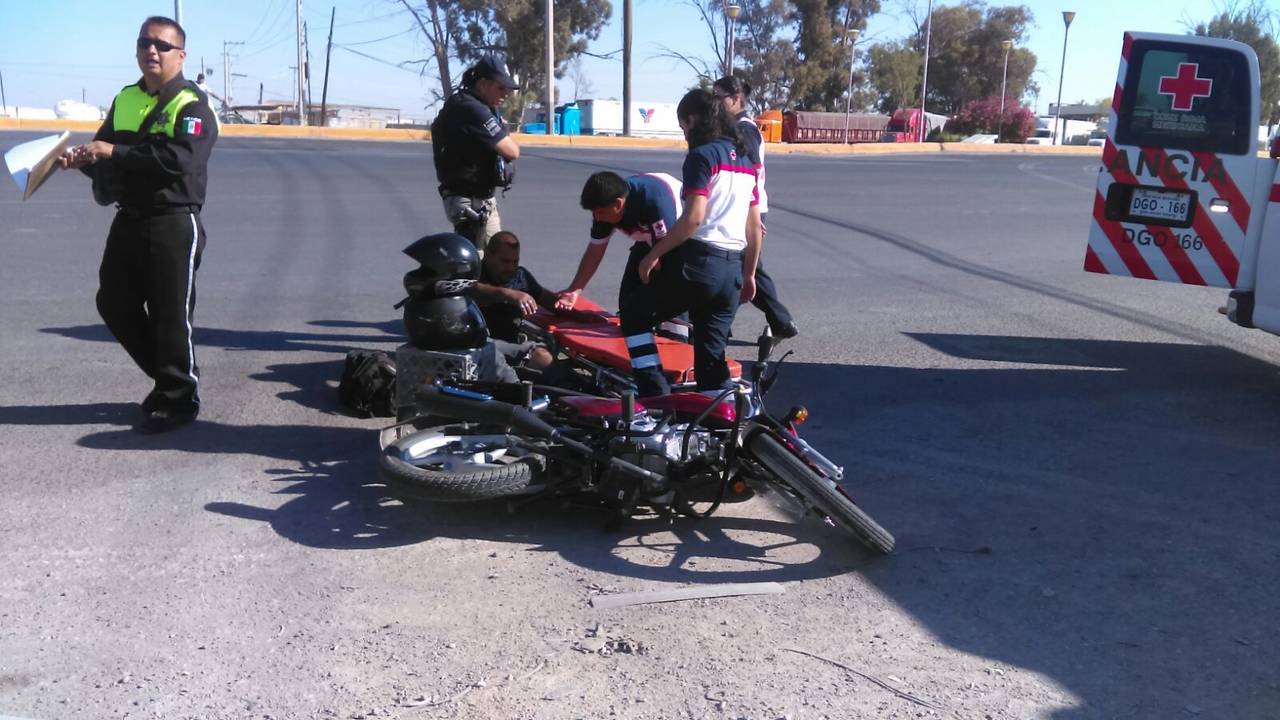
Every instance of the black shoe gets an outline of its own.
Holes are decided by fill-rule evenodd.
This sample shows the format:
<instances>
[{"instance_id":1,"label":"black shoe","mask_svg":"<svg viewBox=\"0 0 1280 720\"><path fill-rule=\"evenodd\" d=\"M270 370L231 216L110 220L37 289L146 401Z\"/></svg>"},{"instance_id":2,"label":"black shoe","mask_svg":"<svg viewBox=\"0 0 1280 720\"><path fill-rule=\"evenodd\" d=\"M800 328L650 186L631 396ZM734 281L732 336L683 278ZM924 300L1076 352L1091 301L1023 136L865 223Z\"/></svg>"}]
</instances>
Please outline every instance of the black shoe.
<instances>
[{"instance_id":1,"label":"black shoe","mask_svg":"<svg viewBox=\"0 0 1280 720\"><path fill-rule=\"evenodd\" d=\"M192 423L197 417L195 413L183 412L164 409L157 409L148 413L138 430L145 434L155 434L168 432Z\"/></svg>"},{"instance_id":2,"label":"black shoe","mask_svg":"<svg viewBox=\"0 0 1280 720\"><path fill-rule=\"evenodd\" d=\"M793 320L782 325L771 326L771 331L775 339L788 339L796 337L799 332L798 326Z\"/></svg>"},{"instance_id":3,"label":"black shoe","mask_svg":"<svg viewBox=\"0 0 1280 720\"><path fill-rule=\"evenodd\" d=\"M144 417L158 409L160 405L161 399L159 396L153 393L148 395L139 405Z\"/></svg>"}]
</instances>

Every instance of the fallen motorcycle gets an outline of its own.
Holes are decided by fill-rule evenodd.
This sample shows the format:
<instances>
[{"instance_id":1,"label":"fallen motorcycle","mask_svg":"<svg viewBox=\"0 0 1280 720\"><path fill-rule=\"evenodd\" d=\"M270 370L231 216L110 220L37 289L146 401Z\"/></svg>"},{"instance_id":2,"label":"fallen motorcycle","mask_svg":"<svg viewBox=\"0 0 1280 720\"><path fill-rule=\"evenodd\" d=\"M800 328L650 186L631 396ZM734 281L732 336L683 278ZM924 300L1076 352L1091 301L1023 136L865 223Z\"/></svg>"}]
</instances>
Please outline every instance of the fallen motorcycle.
<instances>
[{"instance_id":1,"label":"fallen motorcycle","mask_svg":"<svg viewBox=\"0 0 1280 720\"><path fill-rule=\"evenodd\" d=\"M777 379L778 366L769 360L775 341L766 333L758 343L758 357L745 380L736 361L730 365L739 382L716 397L687 391L636 400L625 377L629 359L615 318L599 310L561 316L544 313L534 320L555 352L595 383L594 393L552 385L486 383L458 381L422 386L417 393L417 416L381 431L380 467L391 480L412 487L418 496L431 501L460 502L502 498L586 498L611 508L623 519L644 507L658 513L706 517L733 496L770 492L829 524L847 530L875 552L891 553L895 538L856 505L842 484L843 470L798 436L808 411L797 405L779 419L766 412L764 398ZM659 351L676 387L691 382L691 347L659 339Z\"/></svg>"}]
</instances>

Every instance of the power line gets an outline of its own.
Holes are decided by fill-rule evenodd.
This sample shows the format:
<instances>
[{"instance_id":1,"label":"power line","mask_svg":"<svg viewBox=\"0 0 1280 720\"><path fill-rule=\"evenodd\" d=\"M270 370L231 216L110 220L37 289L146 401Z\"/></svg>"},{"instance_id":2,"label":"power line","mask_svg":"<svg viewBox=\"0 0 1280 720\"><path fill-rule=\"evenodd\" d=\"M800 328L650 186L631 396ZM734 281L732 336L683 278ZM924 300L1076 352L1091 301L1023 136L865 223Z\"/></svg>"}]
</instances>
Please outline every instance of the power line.
<instances>
[{"instance_id":1,"label":"power line","mask_svg":"<svg viewBox=\"0 0 1280 720\"><path fill-rule=\"evenodd\" d=\"M383 37L370 40L346 43L347 46L355 46L372 44L408 34L418 32L418 28L408 28L408 29L389 35Z\"/></svg>"},{"instance_id":2,"label":"power line","mask_svg":"<svg viewBox=\"0 0 1280 720\"><path fill-rule=\"evenodd\" d=\"M338 48L373 61L398 69L418 75L418 71L407 68L399 64L376 57L340 44L335 43L333 47Z\"/></svg>"}]
</instances>

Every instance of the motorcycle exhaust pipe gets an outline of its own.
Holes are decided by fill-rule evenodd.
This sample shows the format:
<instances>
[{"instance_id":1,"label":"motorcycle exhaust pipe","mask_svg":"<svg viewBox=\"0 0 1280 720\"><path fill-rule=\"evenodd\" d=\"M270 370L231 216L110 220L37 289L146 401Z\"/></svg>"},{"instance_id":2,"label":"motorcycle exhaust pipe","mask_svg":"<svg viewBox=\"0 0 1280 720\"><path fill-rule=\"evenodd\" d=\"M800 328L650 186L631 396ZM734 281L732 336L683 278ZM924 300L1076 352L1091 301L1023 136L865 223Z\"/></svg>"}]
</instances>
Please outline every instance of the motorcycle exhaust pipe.
<instances>
[{"instance_id":1,"label":"motorcycle exhaust pipe","mask_svg":"<svg viewBox=\"0 0 1280 720\"><path fill-rule=\"evenodd\" d=\"M585 444L561 435L557 429L523 407L490 399L483 400L458 396L442 391L437 386L425 385L417 393L418 405L424 412L467 421L471 421L513 428L526 435L560 443L580 454L607 463L625 473L654 484L664 482L664 477L626 461L595 450Z\"/></svg>"},{"instance_id":2,"label":"motorcycle exhaust pipe","mask_svg":"<svg viewBox=\"0 0 1280 720\"><path fill-rule=\"evenodd\" d=\"M544 439L552 439L557 433L556 429L523 407L495 400L478 400L449 394L434 386L424 385L417 393L418 406L427 413L453 418L509 427L516 429L527 435Z\"/></svg>"}]
</instances>

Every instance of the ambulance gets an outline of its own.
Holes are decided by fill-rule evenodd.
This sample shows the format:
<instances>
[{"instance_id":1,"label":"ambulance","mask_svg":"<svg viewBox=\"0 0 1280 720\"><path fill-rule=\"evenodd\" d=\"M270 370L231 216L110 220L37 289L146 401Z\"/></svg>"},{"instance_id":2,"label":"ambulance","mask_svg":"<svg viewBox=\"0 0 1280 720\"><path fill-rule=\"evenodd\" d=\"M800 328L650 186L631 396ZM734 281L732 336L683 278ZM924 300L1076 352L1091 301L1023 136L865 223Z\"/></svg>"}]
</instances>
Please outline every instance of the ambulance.
<instances>
[{"instance_id":1,"label":"ambulance","mask_svg":"<svg viewBox=\"0 0 1280 720\"><path fill-rule=\"evenodd\" d=\"M1090 272L1230 289L1225 313L1236 324L1280 334L1280 182L1277 176L1280 132L1270 140L1270 158L1259 157L1256 138L1261 114L1259 68L1255 52L1245 44L1224 39L1131 32L1125 34L1083 268Z\"/></svg>"}]
</instances>

